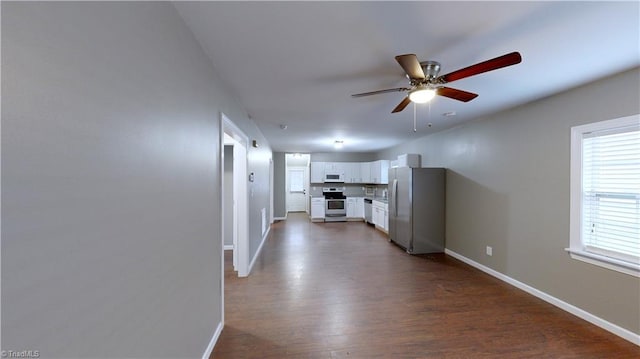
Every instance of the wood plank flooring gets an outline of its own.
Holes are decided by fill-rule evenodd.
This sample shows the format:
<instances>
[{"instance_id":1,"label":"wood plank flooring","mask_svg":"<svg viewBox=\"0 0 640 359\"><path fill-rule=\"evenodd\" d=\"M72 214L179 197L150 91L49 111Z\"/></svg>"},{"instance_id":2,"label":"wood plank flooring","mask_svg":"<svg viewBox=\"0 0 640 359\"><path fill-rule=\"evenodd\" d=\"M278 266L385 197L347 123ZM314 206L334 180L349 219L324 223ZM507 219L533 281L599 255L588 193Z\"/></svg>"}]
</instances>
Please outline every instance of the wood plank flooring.
<instances>
[{"instance_id":1,"label":"wood plank flooring","mask_svg":"<svg viewBox=\"0 0 640 359\"><path fill-rule=\"evenodd\" d=\"M310 223L304 214L289 214L288 220L274 224L268 239L250 277L238 279L231 266L231 251L226 252L225 291L225 328L210 358L640 358L640 348L524 292L444 254L411 256L387 241L382 233L361 222L333 223Z\"/></svg>"}]
</instances>

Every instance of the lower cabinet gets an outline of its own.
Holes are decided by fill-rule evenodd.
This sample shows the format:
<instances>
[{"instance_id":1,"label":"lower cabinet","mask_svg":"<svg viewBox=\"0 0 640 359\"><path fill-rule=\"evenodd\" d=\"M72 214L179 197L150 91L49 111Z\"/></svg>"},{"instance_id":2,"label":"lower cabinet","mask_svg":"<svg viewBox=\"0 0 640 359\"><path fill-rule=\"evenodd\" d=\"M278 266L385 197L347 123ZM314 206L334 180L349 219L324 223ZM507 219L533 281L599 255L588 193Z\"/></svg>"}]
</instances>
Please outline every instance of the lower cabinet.
<instances>
[{"instance_id":1,"label":"lower cabinet","mask_svg":"<svg viewBox=\"0 0 640 359\"><path fill-rule=\"evenodd\" d=\"M374 200L372 203L372 220L374 225L379 229L388 234L388 207L387 203L381 202Z\"/></svg>"},{"instance_id":2,"label":"lower cabinet","mask_svg":"<svg viewBox=\"0 0 640 359\"><path fill-rule=\"evenodd\" d=\"M364 211L364 197L356 197L356 214L355 212L356 218L360 218L364 219L365 216Z\"/></svg>"},{"instance_id":3,"label":"lower cabinet","mask_svg":"<svg viewBox=\"0 0 640 359\"><path fill-rule=\"evenodd\" d=\"M347 218L354 219L364 219L364 197L347 197Z\"/></svg>"},{"instance_id":4,"label":"lower cabinet","mask_svg":"<svg viewBox=\"0 0 640 359\"><path fill-rule=\"evenodd\" d=\"M311 220L314 221L324 221L325 215L325 201L324 197L319 197L317 198L312 198L311 201Z\"/></svg>"}]
</instances>

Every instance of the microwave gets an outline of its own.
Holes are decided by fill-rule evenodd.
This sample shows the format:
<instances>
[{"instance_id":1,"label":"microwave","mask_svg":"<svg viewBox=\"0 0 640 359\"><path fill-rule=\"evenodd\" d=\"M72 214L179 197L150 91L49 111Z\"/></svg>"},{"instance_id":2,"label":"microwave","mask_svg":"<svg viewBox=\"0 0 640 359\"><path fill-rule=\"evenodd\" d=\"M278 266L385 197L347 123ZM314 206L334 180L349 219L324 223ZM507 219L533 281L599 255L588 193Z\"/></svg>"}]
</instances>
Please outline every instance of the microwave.
<instances>
[{"instance_id":1,"label":"microwave","mask_svg":"<svg viewBox=\"0 0 640 359\"><path fill-rule=\"evenodd\" d=\"M340 173L325 173L324 180L325 183L344 183L344 174Z\"/></svg>"}]
</instances>

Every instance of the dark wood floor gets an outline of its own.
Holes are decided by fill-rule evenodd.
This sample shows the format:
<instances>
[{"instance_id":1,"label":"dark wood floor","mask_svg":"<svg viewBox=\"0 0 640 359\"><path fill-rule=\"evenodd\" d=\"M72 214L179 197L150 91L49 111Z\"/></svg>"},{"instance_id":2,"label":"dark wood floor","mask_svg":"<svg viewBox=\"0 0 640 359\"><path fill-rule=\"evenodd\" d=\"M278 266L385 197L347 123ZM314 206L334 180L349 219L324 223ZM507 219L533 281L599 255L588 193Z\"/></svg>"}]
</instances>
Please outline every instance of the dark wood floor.
<instances>
[{"instance_id":1,"label":"dark wood floor","mask_svg":"<svg viewBox=\"0 0 640 359\"><path fill-rule=\"evenodd\" d=\"M290 214L287 221L274 224L261 255L249 278L237 278L231 267L231 252L227 252L225 283L226 324L211 357L216 358L640 358L640 348L526 293L444 254L411 256L388 242L383 234L360 222L310 224L305 215Z\"/></svg>"}]
</instances>

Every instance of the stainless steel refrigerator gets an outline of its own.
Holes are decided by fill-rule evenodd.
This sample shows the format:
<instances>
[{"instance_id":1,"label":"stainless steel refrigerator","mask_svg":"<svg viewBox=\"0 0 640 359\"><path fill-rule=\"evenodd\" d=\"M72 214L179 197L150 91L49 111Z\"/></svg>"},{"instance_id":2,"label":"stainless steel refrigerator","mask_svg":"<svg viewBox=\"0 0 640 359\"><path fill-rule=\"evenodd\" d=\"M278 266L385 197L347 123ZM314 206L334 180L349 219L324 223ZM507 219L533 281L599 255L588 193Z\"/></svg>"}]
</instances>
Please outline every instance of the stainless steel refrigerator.
<instances>
[{"instance_id":1,"label":"stainless steel refrigerator","mask_svg":"<svg viewBox=\"0 0 640 359\"><path fill-rule=\"evenodd\" d=\"M399 167L389 169L388 193L389 239L411 254L432 253L443 252L445 247L445 168L421 168Z\"/></svg>"}]
</instances>

